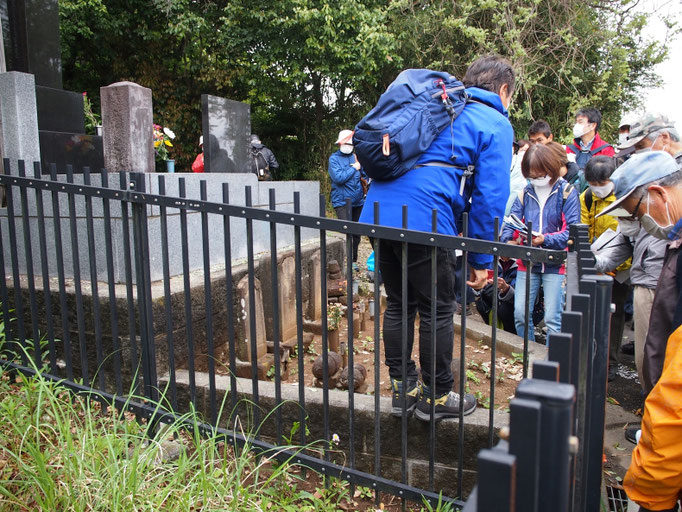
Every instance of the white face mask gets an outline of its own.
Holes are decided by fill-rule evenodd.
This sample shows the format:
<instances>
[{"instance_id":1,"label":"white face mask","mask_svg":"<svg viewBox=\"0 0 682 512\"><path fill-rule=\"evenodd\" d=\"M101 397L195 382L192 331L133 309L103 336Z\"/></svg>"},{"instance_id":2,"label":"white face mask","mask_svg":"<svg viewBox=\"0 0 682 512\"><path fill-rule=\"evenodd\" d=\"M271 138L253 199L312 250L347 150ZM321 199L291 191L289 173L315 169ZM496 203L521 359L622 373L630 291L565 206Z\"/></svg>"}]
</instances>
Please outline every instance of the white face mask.
<instances>
[{"instance_id":1,"label":"white face mask","mask_svg":"<svg viewBox=\"0 0 682 512\"><path fill-rule=\"evenodd\" d=\"M597 186L589 185L589 187L595 196L602 199L610 195L614 188L613 182L609 182L607 185L601 186Z\"/></svg>"},{"instance_id":2,"label":"white face mask","mask_svg":"<svg viewBox=\"0 0 682 512\"><path fill-rule=\"evenodd\" d=\"M340 151L344 154L351 154L353 151L353 145L351 144L342 144L340 147Z\"/></svg>"},{"instance_id":3,"label":"white face mask","mask_svg":"<svg viewBox=\"0 0 682 512\"><path fill-rule=\"evenodd\" d=\"M640 232L641 226L639 221L635 221L625 218L619 218L618 220L620 231L624 236L632 237L636 236Z\"/></svg>"},{"instance_id":4,"label":"white face mask","mask_svg":"<svg viewBox=\"0 0 682 512\"><path fill-rule=\"evenodd\" d=\"M551 178L551 177L547 175L544 177L535 179L531 179L529 180L531 184L532 184L534 188L542 188L550 186Z\"/></svg>"},{"instance_id":5,"label":"white face mask","mask_svg":"<svg viewBox=\"0 0 682 512\"><path fill-rule=\"evenodd\" d=\"M668 221L668 225L662 226L655 221L650 215L649 209L650 205L650 199L648 196L647 201L647 213L641 217L640 221L642 226L650 235L663 240L668 240L668 234L672 231L674 224L670 216L668 204L669 203L665 202L666 213Z\"/></svg>"},{"instance_id":6,"label":"white face mask","mask_svg":"<svg viewBox=\"0 0 682 512\"><path fill-rule=\"evenodd\" d=\"M574 138L579 138L590 131L590 129L589 124L585 123L585 124L576 123L573 128L573 132Z\"/></svg>"},{"instance_id":7,"label":"white face mask","mask_svg":"<svg viewBox=\"0 0 682 512\"><path fill-rule=\"evenodd\" d=\"M619 136L619 145L621 145L627 142L629 133L620 133Z\"/></svg>"}]
</instances>

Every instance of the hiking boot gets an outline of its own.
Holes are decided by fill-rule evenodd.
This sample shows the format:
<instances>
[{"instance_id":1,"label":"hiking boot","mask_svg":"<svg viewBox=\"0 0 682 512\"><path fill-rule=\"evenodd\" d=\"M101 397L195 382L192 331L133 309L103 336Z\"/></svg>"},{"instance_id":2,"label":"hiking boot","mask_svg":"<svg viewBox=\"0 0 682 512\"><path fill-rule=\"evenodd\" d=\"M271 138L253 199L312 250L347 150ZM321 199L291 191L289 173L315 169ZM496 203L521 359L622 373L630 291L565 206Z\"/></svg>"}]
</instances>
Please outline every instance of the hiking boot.
<instances>
[{"instance_id":1,"label":"hiking boot","mask_svg":"<svg viewBox=\"0 0 682 512\"><path fill-rule=\"evenodd\" d=\"M435 403L434 420L438 421L445 418L454 418L459 416L460 406L460 395L452 391L435 398ZM423 421L430 421L431 397L429 392L428 394L424 388L422 397L417 406L415 414L417 418ZM471 414L476 408L476 398L470 394L464 394L463 405L463 415Z\"/></svg>"},{"instance_id":2,"label":"hiking boot","mask_svg":"<svg viewBox=\"0 0 682 512\"><path fill-rule=\"evenodd\" d=\"M406 413L409 417L416 407L418 402L422 396L422 384L417 380L412 380L408 379L406 398ZM403 381L391 378L392 400L392 404L391 415L398 417L402 417L402 387Z\"/></svg>"},{"instance_id":3,"label":"hiking boot","mask_svg":"<svg viewBox=\"0 0 682 512\"><path fill-rule=\"evenodd\" d=\"M635 351L635 349L634 342L630 342L623 344L621 347L621 351L623 354L630 355L634 355Z\"/></svg>"},{"instance_id":4,"label":"hiking boot","mask_svg":"<svg viewBox=\"0 0 682 512\"><path fill-rule=\"evenodd\" d=\"M636 425L634 426L628 426L624 431L624 436L626 440L634 444L637 444L637 433L641 430L641 426L640 425Z\"/></svg>"}]
</instances>

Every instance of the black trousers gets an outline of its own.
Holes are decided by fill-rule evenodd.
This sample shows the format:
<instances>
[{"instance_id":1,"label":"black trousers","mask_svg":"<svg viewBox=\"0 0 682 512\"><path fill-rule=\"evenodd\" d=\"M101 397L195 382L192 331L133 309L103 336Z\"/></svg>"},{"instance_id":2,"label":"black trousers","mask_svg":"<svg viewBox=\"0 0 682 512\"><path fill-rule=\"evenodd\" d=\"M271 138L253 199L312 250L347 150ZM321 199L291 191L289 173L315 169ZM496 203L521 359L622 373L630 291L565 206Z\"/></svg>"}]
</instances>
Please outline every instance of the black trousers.
<instances>
[{"instance_id":1,"label":"black trousers","mask_svg":"<svg viewBox=\"0 0 682 512\"><path fill-rule=\"evenodd\" d=\"M359 219L363 208L362 206L352 207L349 217L348 210L345 206L340 207L335 207L334 209L336 212L338 219L343 220L351 220L357 222ZM357 263L358 255L358 248L360 243L361 237L358 235L352 235L352 261Z\"/></svg>"},{"instance_id":2,"label":"black trousers","mask_svg":"<svg viewBox=\"0 0 682 512\"><path fill-rule=\"evenodd\" d=\"M428 387L435 380L435 389L438 396L452 390L454 380L450 366L453 355L453 343L454 335L453 316L455 309L455 250L437 248L437 277L436 316L432 319L431 308L431 247L411 244L408 246L407 263L407 372L406 379L415 380L418 375L415 362L410 358L414 340L414 324L417 311L420 316L419 339L419 358L423 381ZM384 313L383 333L386 361L390 377L403 380L402 369L403 356L402 351L402 243L393 241L380 240L380 253L379 268L383 279L387 296L387 307ZM435 379L431 377L431 357L435 357L436 368ZM431 351L431 332L435 328L435 355Z\"/></svg>"},{"instance_id":3,"label":"black trousers","mask_svg":"<svg viewBox=\"0 0 682 512\"><path fill-rule=\"evenodd\" d=\"M612 290L612 297L611 301L615 306L615 313L611 315L610 330L609 361L609 367L617 367L619 360L619 352L623 336L625 324L625 303L629 295L631 287L627 284L620 283L614 280Z\"/></svg>"}]
</instances>

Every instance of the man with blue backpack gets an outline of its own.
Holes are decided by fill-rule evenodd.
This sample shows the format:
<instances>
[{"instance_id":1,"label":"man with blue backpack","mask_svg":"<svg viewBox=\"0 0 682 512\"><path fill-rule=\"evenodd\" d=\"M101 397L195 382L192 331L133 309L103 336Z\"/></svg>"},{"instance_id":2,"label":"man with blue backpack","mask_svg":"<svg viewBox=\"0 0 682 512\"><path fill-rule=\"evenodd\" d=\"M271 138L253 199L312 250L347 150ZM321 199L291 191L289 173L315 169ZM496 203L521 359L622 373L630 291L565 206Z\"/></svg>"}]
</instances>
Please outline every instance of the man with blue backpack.
<instances>
[{"instance_id":1,"label":"man with blue backpack","mask_svg":"<svg viewBox=\"0 0 682 512\"><path fill-rule=\"evenodd\" d=\"M509 192L513 131L506 114L515 84L515 74L509 62L497 55L477 59L468 69L462 83L447 74L424 70L405 70L390 86L374 109L356 126L354 138L356 153L365 171L373 180L360 221L374 224L374 203L379 202L379 225L402 227L403 205L408 207L407 225L410 230L432 231L432 210L437 212L437 232L456 236L462 232L462 213L469 212L468 236L492 241L495 236L494 217L502 217ZM393 393L392 414L401 417L404 403L406 411L428 422L433 399L436 420L470 413L476 408L476 400L470 393L462 396L452 391L454 378L451 369L454 335L453 316L455 309L455 250L437 248L437 280L436 317L431 316L431 247L414 244L408 246L408 355L412 350L416 312L420 315L420 362L423 385L419 382L416 364L410 359L407 363L407 374L402 376L402 313L401 242L379 239L380 251L378 267L385 285L387 304L383 321L385 353ZM470 279L467 284L475 289L484 288L492 256L469 253ZM431 353L431 329L436 331L435 355ZM431 375L431 357L435 357L436 375Z\"/></svg>"}]
</instances>

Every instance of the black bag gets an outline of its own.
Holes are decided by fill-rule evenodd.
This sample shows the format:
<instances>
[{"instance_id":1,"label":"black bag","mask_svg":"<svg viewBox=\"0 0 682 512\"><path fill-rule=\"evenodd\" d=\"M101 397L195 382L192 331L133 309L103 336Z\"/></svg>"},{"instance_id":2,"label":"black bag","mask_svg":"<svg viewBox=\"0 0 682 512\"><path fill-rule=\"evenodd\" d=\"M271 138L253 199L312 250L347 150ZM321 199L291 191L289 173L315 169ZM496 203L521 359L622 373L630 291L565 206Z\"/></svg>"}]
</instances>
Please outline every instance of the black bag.
<instances>
[{"instance_id":1,"label":"black bag","mask_svg":"<svg viewBox=\"0 0 682 512\"><path fill-rule=\"evenodd\" d=\"M271 181L272 178L267 160L260 150L253 148L252 149L253 166L252 168L257 176L259 181Z\"/></svg>"}]
</instances>

